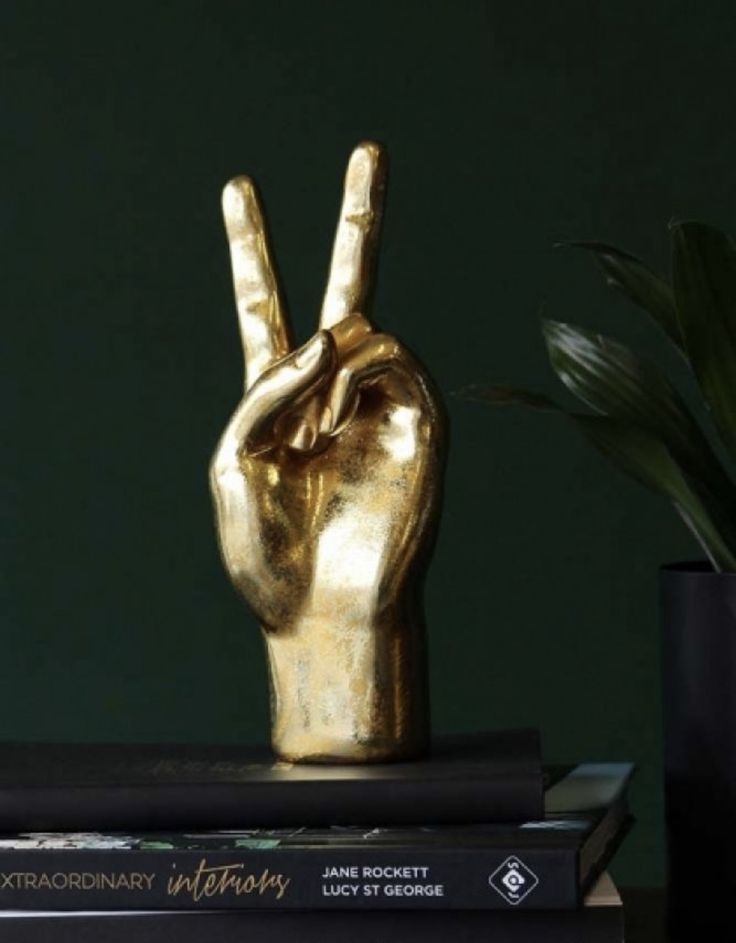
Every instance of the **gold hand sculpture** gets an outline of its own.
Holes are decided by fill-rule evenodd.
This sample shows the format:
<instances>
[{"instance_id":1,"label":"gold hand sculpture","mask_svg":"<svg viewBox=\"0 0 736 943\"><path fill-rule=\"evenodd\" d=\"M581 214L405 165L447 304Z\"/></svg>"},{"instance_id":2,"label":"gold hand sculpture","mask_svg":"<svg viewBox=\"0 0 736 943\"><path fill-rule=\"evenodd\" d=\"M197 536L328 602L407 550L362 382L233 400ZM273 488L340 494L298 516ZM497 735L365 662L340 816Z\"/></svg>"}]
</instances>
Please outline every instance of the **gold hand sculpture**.
<instances>
[{"instance_id":1,"label":"gold hand sculpture","mask_svg":"<svg viewBox=\"0 0 736 943\"><path fill-rule=\"evenodd\" d=\"M444 417L430 380L415 358L394 338L376 331L366 318L385 187L385 155L376 143L358 145L348 163L343 202L318 332L301 348L293 349L256 192L249 178L237 177L224 190L223 203L246 366L245 393L219 443L210 470L221 553L231 581L256 613L265 637L270 674L273 747L282 758L302 762L374 762L418 756L427 746L429 728L422 584L439 510L445 451Z\"/></svg>"}]
</instances>

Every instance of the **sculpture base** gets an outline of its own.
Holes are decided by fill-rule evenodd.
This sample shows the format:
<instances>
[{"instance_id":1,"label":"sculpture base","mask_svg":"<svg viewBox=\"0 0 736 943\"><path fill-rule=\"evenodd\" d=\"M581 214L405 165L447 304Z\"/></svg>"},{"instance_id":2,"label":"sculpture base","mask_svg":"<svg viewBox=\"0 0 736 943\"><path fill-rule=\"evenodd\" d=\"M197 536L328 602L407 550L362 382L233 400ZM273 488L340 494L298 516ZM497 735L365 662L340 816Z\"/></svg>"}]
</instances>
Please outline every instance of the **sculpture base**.
<instances>
[{"instance_id":1,"label":"sculpture base","mask_svg":"<svg viewBox=\"0 0 736 943\"><path fill-rule=\"evenodd\" d=\"M431 751L431 745L428 730L419 732L413 729L411 739L402 740L393 738L383 740L379 738L366 741L354 741L321 736L298 735L296 749L291 753L288 740L272 744L274 752L283 762L322 766L403 763L415 762L427 758Z\"/></svg>"}]
</instances>

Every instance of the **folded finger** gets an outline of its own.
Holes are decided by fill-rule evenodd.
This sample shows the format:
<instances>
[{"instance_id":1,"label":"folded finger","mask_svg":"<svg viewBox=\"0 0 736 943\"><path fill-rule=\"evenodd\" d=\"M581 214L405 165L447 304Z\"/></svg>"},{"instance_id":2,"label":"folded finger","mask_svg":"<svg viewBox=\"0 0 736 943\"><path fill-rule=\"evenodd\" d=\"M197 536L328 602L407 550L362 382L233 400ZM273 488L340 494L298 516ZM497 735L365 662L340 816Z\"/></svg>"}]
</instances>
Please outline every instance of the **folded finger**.
<instances>
[{"instance_id":1,"label":"folded finger","mask_svg":"<svg viewBox=\"0 0 736 943\"><path fill-rule=\"evenodd\" d=\"M384 334L372 334L347 355L341 362L329 389L324 415L323 432L333 435L340 431L352 414L362 385L379 384L384 392L394 401L410 405L416 398L417 386L422 380L412 356L395 338Z\"/></svg>"},{"instance_id":2,"label":"folded finger","mask_svg":"<svg viewBox=\"0 0 736 943\"><path fill-rule=\"evenodd\" d=\"M321 331L317 333L309 342L277 364L266 370L246 394L229 425L218 452L226 464L231 463L243 454L255 454L280 444L274 433L274 427L280 416L298 406L329 381L334 363L334 343L329 333Z\"/></svg>"}]
</instances>

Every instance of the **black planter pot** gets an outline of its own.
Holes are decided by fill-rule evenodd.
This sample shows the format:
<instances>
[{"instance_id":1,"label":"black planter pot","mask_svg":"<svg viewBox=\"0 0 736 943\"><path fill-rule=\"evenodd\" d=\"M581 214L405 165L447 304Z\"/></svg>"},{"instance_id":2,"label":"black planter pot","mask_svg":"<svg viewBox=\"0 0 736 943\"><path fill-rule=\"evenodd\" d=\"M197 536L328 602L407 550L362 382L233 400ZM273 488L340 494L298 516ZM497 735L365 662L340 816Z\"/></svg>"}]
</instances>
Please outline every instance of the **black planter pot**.
<instances>
[{"instance_id":1,"label":"black planter pot","mask_svg":"<svg viewBox=\"0 0 736 943\"><path fill-rule=\"evenodd\" d=\"M673 940L695 939L695 930L734 928L736 896L736 574L717 574L707 564L670 565L661 570L661 595L663 626L663 680L665 752L665 792L668 844L670 930Z\"/></svg>"}]
</instances>

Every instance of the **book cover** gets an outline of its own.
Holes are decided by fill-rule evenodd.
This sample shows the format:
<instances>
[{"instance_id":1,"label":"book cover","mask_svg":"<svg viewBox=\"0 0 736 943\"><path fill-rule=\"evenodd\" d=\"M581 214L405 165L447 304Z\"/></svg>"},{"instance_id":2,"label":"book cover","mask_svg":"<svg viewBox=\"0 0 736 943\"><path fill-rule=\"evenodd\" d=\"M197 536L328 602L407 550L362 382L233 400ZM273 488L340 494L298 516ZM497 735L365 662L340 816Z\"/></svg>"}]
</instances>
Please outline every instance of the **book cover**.
<instances>
[{"instance_id":1,"label":"book cover","mask_svg":"<svg viewBox=\"0 0 736 943\"><path fill-rule=\"evenodd\" d=\"M274 827L370 824L381 825L485 821L523 821L542 815L543 785L538 732L531 730L515 730L436 739L429 758L408 763L336 766L292 764L277 761L268 750L221 745L74 744L0 743L0 831L178 830L190 828Z\"/></svg>"},{"instance_id":2,"label":"book cover","mask_svg":"<svg viewBox=\"0 0 736 943\"><path fill-rule=\"evenodd\" d=\"M501 909L574 909L612 855L629 823L625 791L632 771L629 764L581 764L550 783L545 794L546 815L520 824L432 825L418 826L301 828L132 833L30 833L0 836L0 908L79 910L236 908L259 909Z\"/></svg>"}]
</instances>

